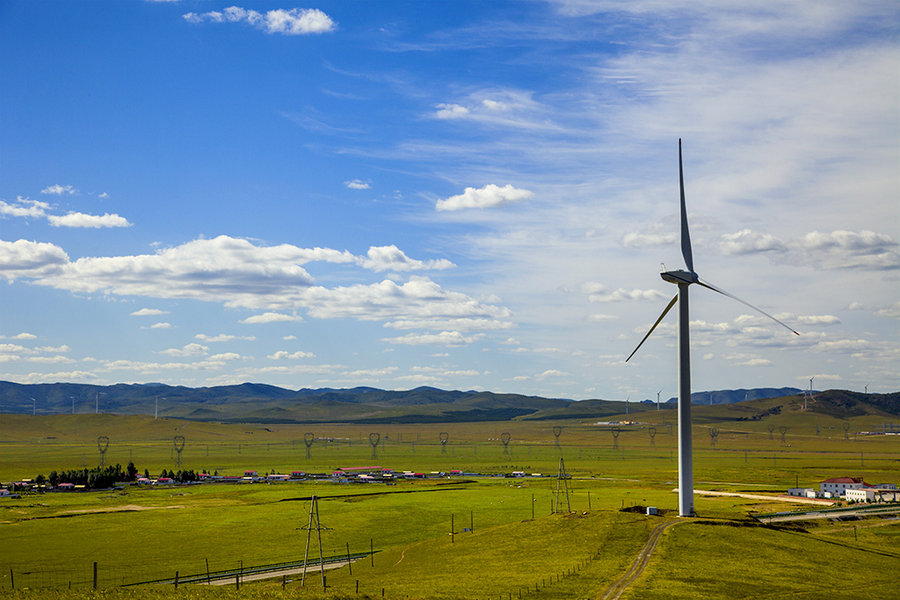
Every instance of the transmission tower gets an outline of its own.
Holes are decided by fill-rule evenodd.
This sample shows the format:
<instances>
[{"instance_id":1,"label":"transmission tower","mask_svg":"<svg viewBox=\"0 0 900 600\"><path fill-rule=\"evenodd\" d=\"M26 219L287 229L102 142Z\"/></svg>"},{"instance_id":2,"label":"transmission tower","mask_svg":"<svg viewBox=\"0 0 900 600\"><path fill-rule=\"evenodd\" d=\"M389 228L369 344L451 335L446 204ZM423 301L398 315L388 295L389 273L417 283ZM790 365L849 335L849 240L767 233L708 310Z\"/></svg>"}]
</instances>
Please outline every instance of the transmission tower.
<instances>
[{"instance_id":1,"label":"transmission tower","mask_svg":"<svg viewBox=\"0 0 900 600\"><path fill-rule=\"evenodd\" d=\"M561 488L563 488L565 495L566 508L567 508L566 512L571 512L571 510L567 480L567 475L565 470L563 458L560 458L554 507L554 513L560 512L560 496Z\"/></svg>"},{"instance_id":2,"label":"transmission tower","mask_svg":"<svg viewBox=\"0 0 900 600\"><path fill-rule=\"evenodd\" d=\"M321 531L330 529L321 524L319 519L318 500L317 496L312 496L311 501L309 519L308 525L300 528L307 531L306 547L301 582L301 586L305 585L305 578L307 571L310 546L313 531L316 530L318 544L319 556L319 563L321 571L323 590L326 588L326 580L324 566L324 560L322 546Z\"/></svg>"}]
</instances>

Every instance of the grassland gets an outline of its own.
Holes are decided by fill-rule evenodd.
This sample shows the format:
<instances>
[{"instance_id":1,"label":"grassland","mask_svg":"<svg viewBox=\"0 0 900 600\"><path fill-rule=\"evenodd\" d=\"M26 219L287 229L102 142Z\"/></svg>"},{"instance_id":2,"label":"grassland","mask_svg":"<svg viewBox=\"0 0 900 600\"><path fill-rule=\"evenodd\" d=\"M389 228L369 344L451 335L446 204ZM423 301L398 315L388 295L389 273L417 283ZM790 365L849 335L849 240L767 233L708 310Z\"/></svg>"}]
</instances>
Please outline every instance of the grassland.
<instances>
[{"instance_id":1,"label":"grassland","mask_svg":"<svg viewBox=\"0 0 900 600\"><path fill-rule=\"evenodd\" d=\"M102 597L140 598L175 592L159 586L117 589L123 583L204 572L207 560L212 570L302 558L311 495L318 495L325 555L376 549L373 564L366 560L329 572L327 592L314 577L303 590L295 581L285 591L295 597L358 597L374 597L399 598L516 598L594 598L627 569L654 526L672 514L654 517L620 511L624 507L646 504L674 510L677 467L672 411L651 411L618 419L640 418L614 439L607 426L571 421L522 421L433 425L240 425L105 415L0 416L0 479L6 481L99 462L96 436L110 437L106 463L134 463L154 473L175 467L173 436L184 435L183 467L237 474L248 468L264 472L329 472L337 467L377 464L400 470L500 473L521 470L555 475L561 456L569 473L573 514L550 514L555 479L439 479L402 482L392 486L313 483L196 486L83 493L52 493L0 500L0 591L25 597L90 596L92 563L97 561ZM845 590L885 591L899 561L897 521L803 523L802 527L760 527L747 514L797 509L776 498L766 501L696 495L697 519L683 520L666 531L648 568L622 598L758 598L777 594L795 597ZM750 406L695 407L695 477L697 489L771 493L841 475L862 476L872 482L898 480L900 450L895 438L855 434L880 428L883 416L865 415L848 419L803 413L793 406L755 422L735 419L768 406L762 400ZM240 589L181 586L178 597L263 598L282 595L281 581L249 583ZM308 431L318 436L307 459L303 437ZM375 457L367 435L381 434ZM441 431L449 433L449 443L442 449L438 438ZM509 432L512 440L505 449L498 437ZM557 447L552 427L563 426Z\"/></svg>"}]
</instances>

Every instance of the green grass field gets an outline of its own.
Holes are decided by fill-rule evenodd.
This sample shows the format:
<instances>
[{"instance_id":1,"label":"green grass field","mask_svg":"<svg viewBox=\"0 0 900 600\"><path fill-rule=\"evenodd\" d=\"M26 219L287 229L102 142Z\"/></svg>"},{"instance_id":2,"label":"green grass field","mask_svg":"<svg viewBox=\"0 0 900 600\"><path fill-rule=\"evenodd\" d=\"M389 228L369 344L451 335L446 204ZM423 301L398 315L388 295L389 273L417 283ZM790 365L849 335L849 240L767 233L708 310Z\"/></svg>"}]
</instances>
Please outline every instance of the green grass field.
<instances>
[{"instance_id":1,"label":"green grass field","mask_svg":"<svg viewBox=\"0 0 900 600\"><path fill-rule=\"evenodd\" d=\"M79 493L50 493L0 499L0 592L30 597L91 597L92 565L97 562L101 597L128 598L174 592L170 586L116 587L126 583L205 572L207 560L212 571L303 558L311 495L318 495L325 555L376 549L374 565L367 559L329 572L326 592L314 575L301 590L298 575L286 588L292 596L344 598L370 597L413 598L594 598L626 571L656 524L673 516L649 517L619 510L636 504L675 510L677 469L673 411L651 411L619 419L641 419L614 438L607 427L587 422L522 421L433 425L231 425L115 415L0 416L0 480L8 481L99 462L97 435L109 436L106 464L133 462L154 474L175 467L174 435L184 435L183 468L237 474L249 468L263 472L329 472L335 468L377 464L399 470L499 473L522 470L555 476L561 456L568 472L573 514L551 514L556 479L463 478L404 481L396 485L315 483L208 485ZM648 567L622 598L752 598L856 590L887 591L890 566L900 564L897 549L900 521L819 522L786 528L758 526L748 514L800 509L775 498L770 501L696 495L697 517L667 528ZM898 480L900 453L895 437L855 435L881 426L880 416L862 416L847 421L788 410L759 421L734 421L742 407L695 407L694 457L696 489L777 494L797 484L812 487L826 477L862 476L872 483ZM281 579L215 588L181 585L178 596L262 598L281 595ZM321 439L312 444L308 460L303 437L309 431ZM381 434L374 458L368 435ZM441 431L450 434L446 448L438 443ZM563 425L557 448L552 426ZM499 438L504 431L512 437L505 449Z\"/></svg>"}]
</instances>

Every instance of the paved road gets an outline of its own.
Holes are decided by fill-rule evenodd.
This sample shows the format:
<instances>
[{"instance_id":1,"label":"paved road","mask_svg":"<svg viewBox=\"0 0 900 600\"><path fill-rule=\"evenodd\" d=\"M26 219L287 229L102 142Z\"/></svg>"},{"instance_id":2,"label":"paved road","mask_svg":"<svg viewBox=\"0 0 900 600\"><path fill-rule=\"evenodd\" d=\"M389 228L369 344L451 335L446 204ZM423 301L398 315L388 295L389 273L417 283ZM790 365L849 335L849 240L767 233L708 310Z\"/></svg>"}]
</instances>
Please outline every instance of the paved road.
<instances>
[{"instance_id":1,"label":"paved road","mask_svg":"<svg viewBox=\"0 0 900 600\"><path fill-rule=\"evenodd\" d=\"M274 571L269 571L262 573L246 574L241 577L241 582L244 583L251 581L280 578L286 576L300 575L303 571L303 566ZM321 567L317 564L307 567L306 574L307 583L321 581ZM231 575L227 577L218 579L212 579L208 585L218 586L235 585L235 576ZM324 565L325 570L338 568L348 565L347 560L340 562L328 563ZM208 583L202 580L199 584L204 585ZM299 577L294 579L299 582Z\"/></svg>"},{"instance_id":2,"label":"paved road","mask_svg":"<svg viewBox=\"0 0 900 600\"><path fill-rule=\"evenodd\" d=\"M881 517L900 514L900 508L892 507L877 509L863 509L852 511L830 512L810 512L794 514L778 515L767 517L757 517L761 523L768 523L824 519L832 519L844 517L854 517L863 518L880 516Z\"/></svg>"},{"instance_id":3,"label":"paved road","mask_svg":"<svg viewBox=\"0 0 900 600\"><path fill-rule=\"evenodd\" d=\"M667 528L678 523L680 521L667 521L656 526L652 531L648 540L642 548L629 570L620 578L610 585L602 594L598 596L598 600L617 600L633 581L638 578L648 563L653 551L662 535L663 531Z\"/></svg>"},{"instance_id":4,"label":"paved road","mask_svg":"<svg viewBox=\"0 0 900 600\"><path fill-rule=\"evenodd\" d=\"M788 502L792 503L818 505L819 506L830 506L834 504L834 500L816 499L801 497L784 495L774 496L769 495L714 491L701 490L695 489L694 494L718 496L728 496L759 500ZM672 491L677 491L677 487L676 489Z\"/></svg>"}]
</instances>

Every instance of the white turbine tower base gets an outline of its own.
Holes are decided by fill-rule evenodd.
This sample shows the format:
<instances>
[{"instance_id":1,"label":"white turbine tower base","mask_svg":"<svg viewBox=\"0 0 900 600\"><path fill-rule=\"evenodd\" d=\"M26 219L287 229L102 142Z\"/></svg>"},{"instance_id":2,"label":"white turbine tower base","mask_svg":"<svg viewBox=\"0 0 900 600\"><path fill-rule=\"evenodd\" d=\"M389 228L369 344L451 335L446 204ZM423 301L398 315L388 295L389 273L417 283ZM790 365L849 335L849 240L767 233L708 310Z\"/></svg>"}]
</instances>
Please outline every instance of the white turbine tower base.
<instances>
[{"instance_id":1,"label":"white turbine tower base","mask_svg":"<svg viewBox=\"0 0 900 600\"><path fill-rule=\"evenodd\" d=\"M679 139L679 173L680 195L681 248L687 270L668 271L661 273L662 280L678 285L678 292L668 304L659 317L632 353L626 359L627 363L648 338L677 301L679 306L678 331L678 395L679 503L679 516L686 517L694 515L693 490L691 407L690 352L689 286L694 283L738 301L778 323L795 334L799 333L766 312L709 283L702 281L694 270L685 199L681 139Z\"/></svg>"}]
</instances>

